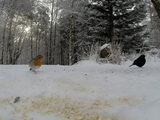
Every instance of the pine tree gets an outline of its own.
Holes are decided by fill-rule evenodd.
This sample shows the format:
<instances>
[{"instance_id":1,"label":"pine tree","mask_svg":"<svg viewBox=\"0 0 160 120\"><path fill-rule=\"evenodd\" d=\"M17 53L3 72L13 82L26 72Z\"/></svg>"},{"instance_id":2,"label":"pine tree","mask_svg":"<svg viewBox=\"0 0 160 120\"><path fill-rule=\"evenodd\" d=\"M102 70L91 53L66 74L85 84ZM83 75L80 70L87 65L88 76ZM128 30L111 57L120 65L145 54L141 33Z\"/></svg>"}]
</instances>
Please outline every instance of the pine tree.
<instances>
[{"instance_id":1,"label":"pine tree","mask_svg":"<svg viewBox=\"0 0 160 120\"><path fill-rule=\"evenodd\" d=\"M98 41L113 42L117 42L123 44L123 50L124 52L128 52L131 48L132 49L139 47L142 43L143 41L142 39L145 34L143 33L142 32L145 27L146 26L142 24L142 22L146 17L146 9L145 2L142 0L125 0L127 1L121 0L111 0L113 1L108 0L104 1L105 0L93 0L90 6L93 8L93 11L97 10L96 14L94 14L95 18L94 22L95 21L97 21L94 26L96 30L94 31L98 31L97 34L101 40ZM94 32L91 33L95 34Z\"/></svg>"}]
</instances>

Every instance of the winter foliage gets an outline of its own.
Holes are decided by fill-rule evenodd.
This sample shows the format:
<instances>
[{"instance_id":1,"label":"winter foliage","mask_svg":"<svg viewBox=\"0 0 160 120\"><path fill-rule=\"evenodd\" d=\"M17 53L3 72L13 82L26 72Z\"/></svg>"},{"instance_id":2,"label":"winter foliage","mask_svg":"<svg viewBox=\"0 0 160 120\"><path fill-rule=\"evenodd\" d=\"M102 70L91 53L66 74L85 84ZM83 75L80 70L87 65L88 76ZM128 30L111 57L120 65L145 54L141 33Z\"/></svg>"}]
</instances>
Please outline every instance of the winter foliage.
<instances>
[{"instance_id":1,"label":"winter foliage","mask_svg":"<svg viewBox=\"0 0 160 120\"><path fill-rule=\"evenodd\" d=\"M46 1L38 0L0 0L0 29L1 32L0 37L0 64L26 64L32 58L40 54L44 56L44 64L52 64L71 65L83 59L85 55L89 55L92 46L94 46L98 43L99 47L105 44L113 43L120 44L121 48L121 52L129 54L135 51L135 49L139 48L143 46L143 42L150 35L147 33L151 33L151 39L154 38L152 43L156 44L158 36L158 34L153 34L159 31L159 27L155 28L154 25L159 24L156 20L154 24L153 22L146 30L146 25L150 22L144 22L148 17L149 12L147 8L148 8L148 4L147 0L125 0L127 1L119 0L105 0L80 0L82 1L74 0L44 0Z\"/></svg>"}]
</instances>

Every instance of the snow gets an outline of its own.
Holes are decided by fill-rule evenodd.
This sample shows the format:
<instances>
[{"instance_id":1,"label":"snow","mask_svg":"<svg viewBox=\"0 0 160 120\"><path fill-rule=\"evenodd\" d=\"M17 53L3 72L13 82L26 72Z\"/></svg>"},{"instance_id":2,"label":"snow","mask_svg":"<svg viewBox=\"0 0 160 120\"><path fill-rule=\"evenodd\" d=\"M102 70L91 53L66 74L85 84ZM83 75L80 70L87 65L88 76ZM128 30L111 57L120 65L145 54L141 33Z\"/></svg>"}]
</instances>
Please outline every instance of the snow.
<instances>
[{"instance_id":1,"label":"snow","mask_svg":"<svg viewBox=\"0 0 160 120\"><path fill-rule=\"evenodd\" d=\"M111 48L111 44L107 44L107 43L103 45L100 47L100 50L103 50L105 48Z\"/></svg>"},{"instance_id":2,"label":"snow","mask_svg":"<svg viewBox=\"0 0 160 120\"><path fill-rule=\"evenodd\" d=\"M133 62L131 61L127 61L121 65L105 64L101 64L91 60L82 61L77 64L71 66L51 65L44 65L39 69L38 69L36 74L30 71L28 65L0 65L0 120L160 120L160 93L159 95L160 87L160 73L159 75L160 67L160 60L148 56L146 65L141 68L135 66L131 67L127 67ZM18 102L14 103L14 98L19 97L21 98Z\"/></svg>"}]
</instances>

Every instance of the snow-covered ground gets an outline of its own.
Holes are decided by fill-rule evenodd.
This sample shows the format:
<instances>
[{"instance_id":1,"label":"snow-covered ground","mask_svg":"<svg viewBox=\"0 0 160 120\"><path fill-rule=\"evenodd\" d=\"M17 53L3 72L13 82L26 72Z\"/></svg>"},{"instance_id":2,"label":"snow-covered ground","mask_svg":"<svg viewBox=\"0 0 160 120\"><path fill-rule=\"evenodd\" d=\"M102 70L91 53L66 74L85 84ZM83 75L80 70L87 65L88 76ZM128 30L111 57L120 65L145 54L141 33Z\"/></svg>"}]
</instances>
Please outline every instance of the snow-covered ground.
<instances>
[{"instance_id":1,"label":"snow-covered ground","mask_svg":"<svg viewBox=\"0 0 160 120\"><path fill-rule=\"evenodd\" d=\"M0 120L160 120L160 61L157 59L155 60L150 57L147 57L147 62L145 66L141 68L135 66L131 67L127 67L133 62L129 61L121 65L103 64L96 63L95 61L90 60L86 61L82 61L75 65L71 66L49 65L44 65L38 70L36 74L30 71L28 65L0 65ZM21 97L18 102L14 103L14 99L17 97Z\"/></svg>"}]
</instances>

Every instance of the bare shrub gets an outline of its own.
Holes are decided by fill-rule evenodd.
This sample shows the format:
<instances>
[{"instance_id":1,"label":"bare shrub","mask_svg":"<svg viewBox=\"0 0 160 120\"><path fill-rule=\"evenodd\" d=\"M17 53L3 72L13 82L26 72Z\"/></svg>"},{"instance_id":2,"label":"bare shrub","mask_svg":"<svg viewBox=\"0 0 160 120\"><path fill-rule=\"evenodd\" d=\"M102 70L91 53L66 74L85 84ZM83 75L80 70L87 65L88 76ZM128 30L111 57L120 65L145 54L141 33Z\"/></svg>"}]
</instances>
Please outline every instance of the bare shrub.
<instances>
[{"instance_id":1,"label":"bare shrub","mask_svg":"<svg viewBox=\"0 0 160 120\"><path fill-rule=\"evenodd\" d=\"M107 57L103 57L102 59L101 54L101 50L102 50L98 43L97 43L89 47L88 48L88 52L86 52L82 55L81 60L94 60L101 63L108 63L117 64L121 64L121 63L123 60L122 49L122 45L118 44L119 43L114 43L110 44L109 48L105 49L107 50L110 49L109 52L111 53L107 54Z\"/></svg>"},{"instance_id":2,"label":"bare shrub","mask_svg":"<svg viewBox=\"0 0 160 120\"><path fill-rule=\"evenodd\" d=\"M111 50L111 55L109 57L109 62L113 64L121 64L121 63L123 60L122 49L122 45L117 43L112 43L111 47L112 45Z\"/></svg>"},{"instance_id":3,"label":"bare shrub","mask_svg":"<svg viewBox=\"0 0 160 120\"><path fill-rule=\"evenodd\" d=\"M100 62L105 63L120 64L121 64L121 63L123 60L122 49L122 45L117 43L113 43L106 49L107 48L101 49L103 50L107 49L105 50L111 49L109 51L109 55L108 55L105 57L104 58L101 54L103 51L98 52L99 56L99 58L97 60Z\"/></svg>"},{"instance_id":4,"label":"bare shrub","mask_svg":"<svg viewBox=\"0 0 160 120\"><path fill-rule=\"evenodd\" d=\"M99 44L97 43L92 45L86 48L88 49L84 52L83 53L82 58L81 56L81 60L89 60L89 59L93 60L97 60L98 58L97 50L99 49Z\"/></svg>"}]
</instances>

